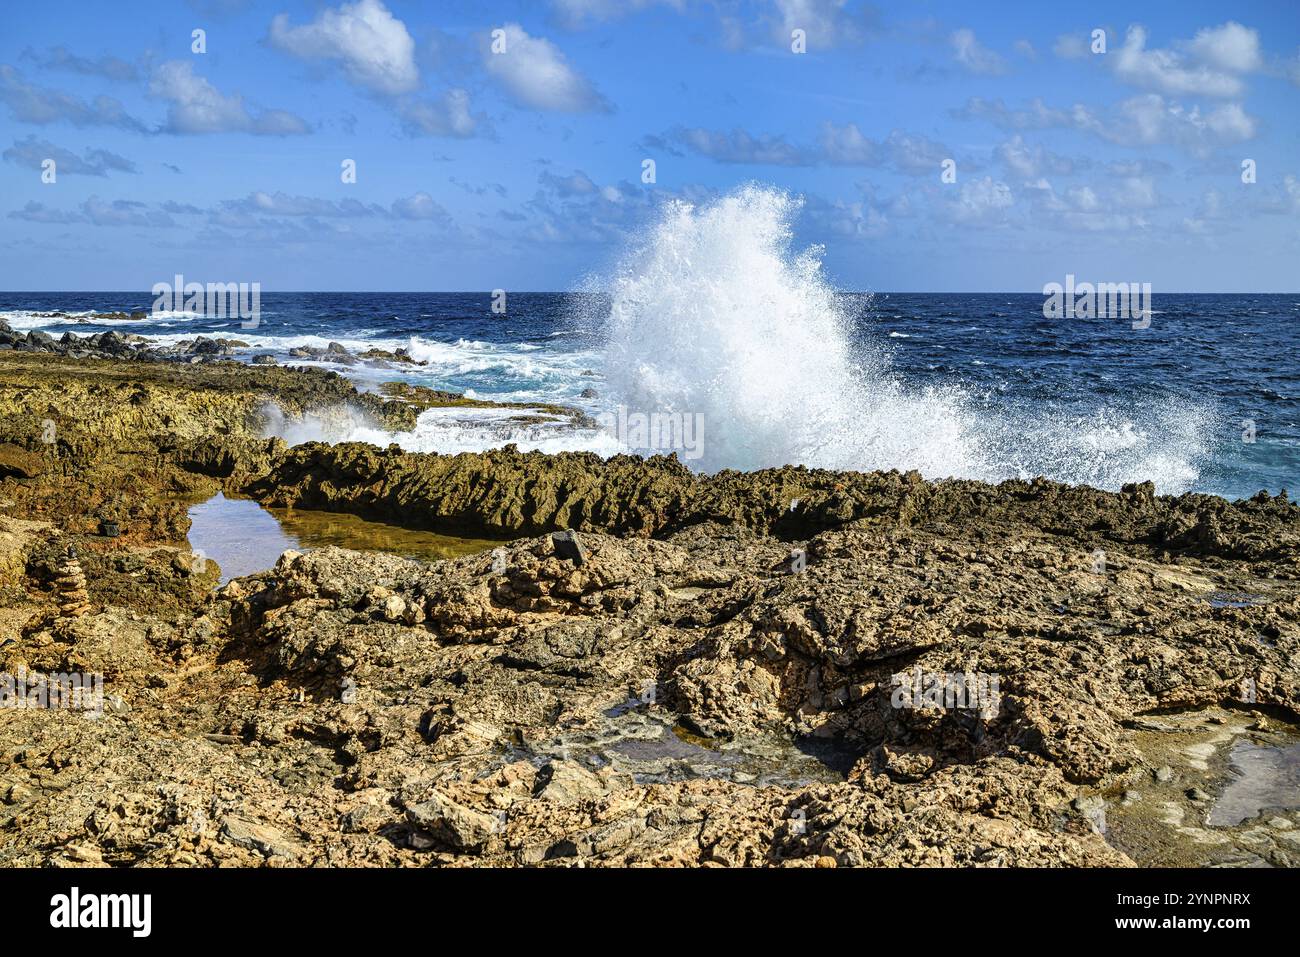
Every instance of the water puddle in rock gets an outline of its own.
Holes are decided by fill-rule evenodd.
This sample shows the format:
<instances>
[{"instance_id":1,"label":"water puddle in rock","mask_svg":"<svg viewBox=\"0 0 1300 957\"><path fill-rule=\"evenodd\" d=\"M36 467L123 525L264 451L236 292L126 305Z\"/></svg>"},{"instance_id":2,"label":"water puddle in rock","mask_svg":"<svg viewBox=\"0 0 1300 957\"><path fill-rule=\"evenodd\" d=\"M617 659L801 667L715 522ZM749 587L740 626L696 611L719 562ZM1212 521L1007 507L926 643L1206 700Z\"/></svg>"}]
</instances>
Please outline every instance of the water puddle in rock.
<instances>
[{"instance_id":1,"label":"water puddle in rock","mask_svg":"<svg viewBox=\"0 0 1300 957\"><path fill-rule=\"evenodd\" d=\"M1123 791L1104 795L1105 807L1098 817L1106 840L1144 866L1245 867L1300 866L1300 728L1250 712L1212 708L1202 711L1154 716L1136 721L1132 741L1144 758L1146 767L1137 769Z\"/></svg>"},{"instance_id":2,"label":"water puddle in rock","mask_svg":"<svg viewBox=\"0 0 1300 957\"><path fill-rule=\"evenodd\" d=\"M1214 591L1204 597L1212 607L1242 609L1269 603L1267 597L1259 594L1218 591Z\"/></svg>"},{"instance_id":3,"label":"water puddle in rock","mask_svg":"<svg viewBox=\"0 0 1300 957\"><path fill-rule=\"evenodd\" d=\"M801 787L816 783L842 781L858 755L835 747L831 742L797 742L775 735L723 743L695 735L675 722L673 714L651 709L635 698L607 710L597 724L548 741L532 742L525 756L535 761L558 758L578 761L593 771L607 766L645 785L700 778L718 779L759 786Z\"/></svg>"},{"instance_id":4,"label":"water puddle in rock","mask_svg":"<svg viewBox=\"0 0 1300 957\"><path fill-rule=\"evenodd\" d=\"M1292 810L1300 807L1300 744L1278 747L1260 746L1239 738L1231 747L1228 757L1229 767L1234 776L1209 813L1206 823L1212 826L1235 826L1258 816L1266 810Z\"/></svg>"},{"instance_id":5,"label":"water puddle in rock","mask_svg":"<svg viewBox=\"0 0 1300 957\"><path fill-rule=\"evenodd\" d=\"M330 546L366 551L377 551L425 561L431 561L471 554L497 546L499 542L451 537L423 531L414 531L345 514L291 509L269 509L252 500L228 498L219 493L211 499L191 506L188 513L192 523L188 538L194 552L217 563L221 570L221 582L271 569L284 551L291 549L301 551Z\"/></svg>"}]
</instances>

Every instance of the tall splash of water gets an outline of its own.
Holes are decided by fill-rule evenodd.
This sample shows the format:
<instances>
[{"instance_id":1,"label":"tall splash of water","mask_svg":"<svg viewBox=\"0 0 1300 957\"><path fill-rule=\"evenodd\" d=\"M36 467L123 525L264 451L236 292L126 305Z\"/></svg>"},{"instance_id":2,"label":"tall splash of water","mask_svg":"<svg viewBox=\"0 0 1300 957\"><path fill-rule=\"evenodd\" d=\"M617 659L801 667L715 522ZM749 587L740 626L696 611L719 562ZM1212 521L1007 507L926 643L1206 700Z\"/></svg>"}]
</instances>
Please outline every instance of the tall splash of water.
<instances>
[{"instance_id":1,"label":"tall splash of water","mask_svg":"<svg viewBox=\"0 0 1300 957\"><path fill-rule=\"evenodd\" d=\"M749 469L795 464L848 470L916 469L929 478L962 477L994 481L1038 476L1108 488L1152 478L1162 493L1190 488L1199 476L1198 461L1206 456L1213 415L1202 407L1132 403L1126 408L1097 408L1065 413L1060 410L991 408L968 397L959 386L915 388L900 380L881 344L854 341L847 320L821 270L819 250L791 251L791 225L800 204L785 192L751 184L703 206L671 203L644 242L625 256L608 285L612 301L606 321L608 399L632 412L703 416L702 456L689 463L700 470ZM655 452L631 442L634 451Z\"/></svg>"},{"instance_id":2,"label":"tall splash of water","mask_svg":"<svg viewBox=\"0 0 1300 957\"><path fill-rule=\"evenodd\" d=\"M611 396L632 411L703 415L703 457L691 464L709 471L721 468L751 469L797 463L841 469L914 468L928 475L973 474L982 469L967 437L971 426L955 398L932 391L910 394L891 376L886 356L852 343L848 323L822 273L818 248L792 253L790 225L799 201L778 190L748 185L702 208L678 202L669 206L644 245L624 258L612 284L605 369Z\"/></svg>"}]
</instances>

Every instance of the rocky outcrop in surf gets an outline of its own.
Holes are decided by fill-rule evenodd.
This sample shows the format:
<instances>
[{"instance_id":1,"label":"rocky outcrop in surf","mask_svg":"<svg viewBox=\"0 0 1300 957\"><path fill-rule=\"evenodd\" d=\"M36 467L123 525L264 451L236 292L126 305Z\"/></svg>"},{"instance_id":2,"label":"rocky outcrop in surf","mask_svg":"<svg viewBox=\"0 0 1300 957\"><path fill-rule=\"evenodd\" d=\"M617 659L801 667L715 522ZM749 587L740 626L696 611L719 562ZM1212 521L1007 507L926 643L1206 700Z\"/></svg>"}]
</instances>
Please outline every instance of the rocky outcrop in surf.
<instances>
[{"instance_id":1,"label":"rocky outcrop in surf","mask_svg":"<svg viewBox=\"0 0 1300 957\"><path fill-rule=\"evenodd\" d=\"M916 472L847 473L799 467L697 475L671 457L596 456L590 453L522 453L512 448L451 456L386 449L358 443L311 443L268 456L266 473L241 489L267 504L351 512L407 526L457 534L514 535L569 528L654 537L710 521L791 539L853 524L952 530L969 524L1010 529L1027 522L1085 548L1117 544L1149 554L1183 554L1274 562L1295 571L1300 548L1300 510L1283 492L1234 503L1209 495L1156 496L1150 483L1127 486L1118 494L1042 480L1010 480L995 486L964 480L927 482Z\"/></svg>"}]
</instances>

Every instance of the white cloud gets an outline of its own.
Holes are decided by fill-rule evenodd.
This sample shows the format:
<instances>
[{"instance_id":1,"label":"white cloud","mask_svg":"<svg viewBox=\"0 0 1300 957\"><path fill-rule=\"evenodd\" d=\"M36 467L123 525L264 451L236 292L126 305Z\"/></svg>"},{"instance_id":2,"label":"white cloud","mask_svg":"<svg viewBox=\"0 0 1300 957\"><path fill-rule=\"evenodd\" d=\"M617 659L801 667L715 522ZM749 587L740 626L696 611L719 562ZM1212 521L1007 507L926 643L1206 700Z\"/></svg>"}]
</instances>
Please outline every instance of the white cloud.
<instances>
[{"instance_id":1,"label":"white cloud","mask_svg":"<svg viewBox=\"0 0 1300 957\"><path fill-rule=\"evenodd\" d=\"M788 49L793 29L804 30L809 49L827 48L863 42L869 25L870 9L856 15L846 12L847 0L772 0L778 15L773 21L773 40Z\"/></svg>"},{"instance_id":2,"label":"white cloud","mask_svg":"<svg viewBox=\"0 0 1300 957\"><path fill-rule=\"evenodd\" d=\"M44 70L61 70L87 76L96 76L116 82L136 82L139 78L139 68L134 64L110 55L103 55L96 59L91 59L73 54L61 45L52 48L42 57L29 50L25 50L23 56L33 60Z\"/></svg>"},{"instance_id":3,"label":"white cloud","mask_svg":"<svg viewBox=\"0 0 1300 957\"><path fill-rule=\"evenodd\" d=\"M873 194L868 193L866 199L859 201L846 201L839 198L829 201L813 194L805 195L804 217L819 228L843 239L875 239L888 234L892 227L887 211L877 203Z\"/></svg>"},{"instance_id":4,"label":"white cloud","mask_svg":"<svg viewBox=\"0 0 1300 957\"><path fill-rule=\"evenodd\" d=\"M736 128L729 132L717 131L700 128L677 128L667 136L693 152L723 163L799 166L813 165L815 157L777 135L753 134L741 128Z\"/></svg>"},{"instance_id":5,"label":"white cloud","mask_svg":"<svg viewBox=\"0 0 1300 957\"><path fill-rule=\"evenodd\" d=\"M1101 208L1101 203L1094 190L1089 186L1070 187L1066 192L1066 199L1075 209L1085 212L1094 212Z\"/></svg>"},{"instance_id":6,"label":"white cloud","mask_svg":"<svg viewBox=\"0 0 1300 957\"><path fill-rule=\"evenodd\" d=\"M1140 209L1151 208L1159 205L1160 201L1154 181L1151 177L1125 177L1116 185L1114 193L1117 201L1130 209Z\"/></svg>"},{"instance_id":7,"label":"white cloud","mask_svg":"<svg viewBox=\"0 0 1300 957\"><path fill-rule=\"evenodd\" d=\"M1292 211L1296 213L1300 213L1300 181L1294 174L1289 174L1284 177L1284 189Z\"/></svg>"},{"instance_id":8,"label":"white cloud","mask_svg":"<svg viewBox=\"0 0 1300 957\"><path fill-rule=\"evenodd\" d=\"M1229 208L1222 194L1215 188L1205 190L1200 203L1193 216L1184 218L1182 224L1186 232L1199 235L1211 234L1212 229L1217 232L1229 218Z\"/></svg>"},{"instance_id":9,"label":"white cloud","mask_svg":"<svg viewBox=\"0 0 1300 957\"><path fill-rule=\"evenodd\" d=\"M1033 219L1039 224L1049 228L1091 232L1128 232L1146 230L1151 224L1142 210L1156 204L1154 189L1122 182L1119 186L1096 189L1089 185L1072 186L1060 196L1045 178L1026 185L1025 194L1033 210Z\"/></svg>"},{"instance_id":10,"label":"white cloud","mask_svg":"<svg viewBox=\"0 0 1300 957\"><path fill-rule=\"evenodd\" d=\"M446 209L439 204L426 192L417 192L411 196L394 201L392 208L393 215L402 219L421 221L435 221L450 222L450 217Z\"/></svg>"},{"instance_id":11,"label":"white cloud","mask_svg":"<svg viewBox=\"0 0 1300 957\"><path fill-rule=\"evenodd\" d=\"M952 151L943 145L931 140L920 134L911 134L898 130L893 130L883 143L889 162L899 171L915 175L923 175L938 172L944 160L953 157Z\"/></svg>"},{"instance_id":12,"label":"white cloud","mask_svg":"<svg viewBox=\"0 0 1300 957\"><path fill-rule=\"evenodd\" d=\"M818 143L814 146L791 143L780 135L752 133L740 127L727 131L678 127L658 137L648 137L646 141L650 147L672 151L674 144L722 163L773 165L796 167L809 167L822 165L879 167L888 166L906 174L925 175L938 172L944 159L954 155L947 147L924 136L895 129L883 140L877 141L866 136L854 122L841 126L826 121L822 126Z\"/></svg>"},{"instance_id":13,"label":"white cloud","mask_svg":"<svg viewBox=\"0 0 1300 957\"><path fill-rule=\"evenodd\" d=\"M190 61L169 61L159 66L151 78L149 89L150 95L169 102L167 122L163 130L175 133L213 133L239 131L265 135L285 135L307 133L309 129L305 121L293 114L278 110L264 110L254 116L245 105L242 96L235 94L228 96L220 93L208 80L195 74Z\"/></svg>"},{"instance_id":14,"label":"white cloud","mask_svg":"<svg viewBox=\"0 0 1300 957\"><path fill-rule=\"evenodd\" d=\"M1173 95L1202 95L1222 98L1237 97L1244 91L1244 82L1234 74L1235 67L1223 68L1222 61L1244 62L1250 58L1243 41L1235 23L1213 31L1202 31L1193 45L1199 55L1214 57L1213 66L1204 64L1189 64L1183 56L1171 50L1146 49L1147 31L1141 26L1129 27L1123 45L1106 57L1116 76L1124 82L1135 86ZM1258 56L1257 45L1253 55Z\"/></svg>"},{"instance_id":15,"label":"white cloud","mask_svg":"<svg viewBox=\"0 0 1300 957\"><path fill-rule=\"evenodd\" d=\"M54 209L36 201L28 201L23 208L8 213L8 218L28 221L35 223L65 225L85 221L85 217L78 213L73 213Z\"/></svg>"},{"instance_id":16,"label":"white cloud","mask_svg":"<svg viewBox=\"0 0 1300 957\"><path fill-rule=\"evenodd\" d=\"M61 91L32 85L25 82L18 70L6 64L0 64L0 101L10 108L13 118L21 122L42 125L64 121L78 127L97 126L112 126L139 133L150 132L145 124L126 113L122 103L111 97L99 95L91 102Z\"/></svg>"},{"instance_id":17,"label":"white cloud","mask_svg":"<svg viewBox=\"0 0 1300 957\"><path fill-rule=\"evenodd\" d=\"M856 124L850 123L843 127L837 127L828 121L822 128L821 145L823 154L827 162L836 165L876 165L880 160L879 144L861 133Z\"/></svg>"},{"instance_id":18,"label":"white cloud","mask_svg":"<svg viewBox=\"0 0 1300 957\"><path fill-rule=\"evenodd\" d=\"M979 179L967 179L961 186L956 199L948 203L947 210L950 217L955 222L967 224L994 222L1002 218L1003 211L1015 204L1012 193L1008 185L986 176Z\"/></svg>"},{"instance_id":19,"label":"white cloud","mask_svg":"<svg viewBox=\"0 0 1300 957\"><path fill-rule=\"evenodd\" d=\"M403 22L393 16L380 0L358 0L334 9L326 9L309 25L290 27L287 14L278 14L271 23L270 40L273 45L295 56L306 59L336 59L342 62L344 71L352 82L378 93L396 95L413 91L419 85L419 75L414 58L415 44Z\"/></svg>"},{"instance_id":20,"label":"white cloud","mask_svg":"<svg viewBox=\"0 0 1300 957\"><path fill-rule=\"evenodd\" d=\"M1076 126L1072 121L1070 112L1053 108L1046 105L1041 98L1033 98L1025 109L1009 109L1001 99L988 100L978 97L971 97L963 108L954 112L960 118L983 118L1003 130L1026 130ZM1083 106L1075 106L1076 111L1085 110Z\"/></svg>"},{"instance_id":21,"label":"white cloud","mask_svg":"<svg viewBox=\"0 0 1300 957\"><path fill-rule=\"evenodd\" d=\"M483 45L484 64L489 73L517 103L539 110L569 113L611 110L610 105L583 76L571 67L561 51L546 38L529 36L516 22L503 26L505 47L503 52L493 53L491 38L485 38Z\"/></svg>"},{"instance_id":22,"label":"white cloud","mask_svg":"<svg viewBox=\"0 0 1300 957\"><path fill-rule=\"evenodd\" d=\"M1200 29L1190 45L1193 55L1206 63L1224 70L1239 72L1250 72L1260 69L1262 65L1258 32L1233 21L1229 21L1221 26Z\"/></svg>"},{"instance_id":23,"label":"white cloud","mask_svg":"<svg viewBox=\"0 0 1300 957\"><path fill-rule=\"evenodd\" d=\"M309 132L308 124L300 117L290 112L281 110L264 110L259 113L253 121L250 131L262 135L295 135Z\"/></svg>"},{"instance_id":24,"label":"white cloud","mask_svg":"<svg viewBox=\"0 0 1300 957\"><path fill-rule=\"evenodd\" d=\"M136 226L167 227L175 225L171 218L164 213L148 211L143 202L126 200L102 201L96 196L92 196L82 204L82 211L90 222L97 226Z\"/></svg>"},{"instance_id":25,"label":"white cloud","mask_svg":"<svg viewBox=\"0 0 1300 957\"><path fill-rule=\"evenodd\" d=\"M264 191L255 191L243 199L223 201L219 208L226 213L297 217L327 217L352 218L384 215L381 207L365 204L350 198L337 201L313 197L287 194L282 192L268 193Z\"/></svg>"},{"instance_id":26,"label":"white cloud","mask_svg":"<svg viewBox=\"0 0 1300 957\"><path fill-rule=\"evenodd\" d=\"M502 217L515 222L528 220L529 224L521 235L526 240L540 243L601 244L625 240L630 233L644 224L646 215L663 200L677 197L690 199L691 186L679 193L670 190L663 194L638 188L627 181L600 185L580 169L565 175L543 171L538 178L540 188L534 198L519 207L527 214L502 212Z\"/></svg>"},{"instance_id":27,"label":"white cloud","mask_svg":"<svg viewBox=\"0 0 1300 957\"><path fill-rule=\"evenodd\" d=\"M873 5L855 0L758 0L745 4L730 0L707 2L700 0L549 0L560 24L567 29L579 29L595 23L612 21L654 8L670 9L680 14L712 12L723 48L734 50L774 45L788 50L794 30L803 30L808 49L813 50L861 44L878 28L879 15Z\"/></svg>"},{"instance_id":28,"label":"white cloud","mask_svg":"<svg viewBox=\"0 0 1300 957\"><path fill-rule=\"evenodd\" d=\"M436 136L462 138L471 137L486 124L486 118L481 114L471 114L470 109L470 99L467 91L457 88L448 91L441 99L412 102L403 107L401 114L408 132Z\"/></svg>"},{"instance_id":29,"label":"white cloud","mask_svg":"<svg viewBox=\"0 0 1300 957\"><path fill-rule=\"evenodd\" d=\"M1257 125L1254 117L1246 113L1240 104L1232 103L1219 107L1205 116L1206 127L1220 139L1226 142L1238 142L1252 139L1257 131Z\"/></svg>"},{"instance_id":30,"label":"white cloud","mask_svg":"<svg viewBox=\"0 0 1300 957\"><path fill-rule=\"evenodd\" d=\"M52 209L39 202L29 201L23 209L8 213L10 218L45 224L67 225L77 223L85 223L102 227L124 227L170 228L176 226L175 221L164 211L151 209L143 202L128 200L103 201L97 196L93 195L81 203L76 211L64 211Z\"/></svg>"},{"instance_id":31,"label":"white cloud","mask_svg":"<svg viewBox=\"0 0 1300 957\"><path fill-rule=\"evenodd\" d=\"M1004 73L1007 67L1001 56L980 44L975 35L974 31L968 28L962 28L953 32L949 39L954 51L955 60L971 73L994 75Z\"/></svg>"},{"instance_id":32,"label":"white cloud","mask_svg":"<svg viewBox=\"0 0 1300 957\"><path fill-rule=\"evenodd\" d=\"M225 97L205 79L194 74L192 64L182 61L173 61L162 64L151 79L150 94L172 101L170 126L180 132L207 132L224 129L246 127L249 121L248 113L239 96Z\"/></svg>"},{"instance_id":33,"label":"white cloud","mask_svg":"<svg viewBox=\"0 0 1300 957\"><path fill-rule=\"evenodd\" d=\"M1197 108L1188 109L1177 103L1167 101L1156 93L1132 98L1120 104L1118 112L1125 126L1118 129L1104 130L1105 138L1118 142L1131 141L1132 137L1145 144L1170 143L1186 146L1198 151L1212 145L1241 142L1253 138L1257 130L1256 121L1237 104L1226 104L1204 114Z\"/></svg>"},{"instance_id":34,"label":"white cloud","mask_svg":"<svg viewBox=\"0 0 1300 957\"><path fill-rule=\"evenodd\" d=\"M1228 103L1204 113L1198 106L1189 108L1152 92L1133 97L1118 104L1108 111L1098 111L1083 104L1075 104L1068 109L1054 109L1036 98L1024 109L1008 109L1001 100L970 99L956 115L962 118L981 118L1004 130L1015 131L1056 128L1074 129L1094 135L1106 141L1128 146L1166 144L1178 146L1196 154L1203 154L1212 147L1242 142L1254 138L1258 130L1258 121L1238 104Z\"/></svg>"},{"instance_id":35,"label":"white cloud","mask_svg":"<svg viewBox=\"0 0 1300 957\"><path fill-rule=\"evenodd\" d=\"M1083 37L1077 34L1064 34L1057 37L1053 46L1053 51L1058 58L1069 59L1079 59L1089 55L1090 47L1088 41Z\"/></svg>"},{"instance_id":36,"label":"white cloud","mask_svg":"<svg viewBox=\"0 0 1300 957\"><path fill-rule=\"evenodd\" d=\"M598 188L594 182L586 173L580 170L576 170L573 174L566 176L560 176L544 170L539 176L539 182L551 189L562 198L591 195L598 192Z\"/></svg>"},{"instance_id":37,"label":"white cloud","mask_svg":"<svg viewBox=\"0 0 1300 957\"><path fill-rule=\"evenodd\" d=\"M57 172L62 175L86 175L103 177L110 171L138 173L135 164L123 157L104 149L89 149L81 156L30 134L25 140L17 141L2 154L5 160L31 169L40 170L45 159L53 159L57 164Z\"/></svg>"},{"instance_id":38,"label":"white cloud","mask_svg":"<svg viewBox=\"0 0 1300 957\"><path fill-rule=\"evenodd\" d=\"M1066 175L1074 172L1074 162L1068 158L1060 156L1046 149L1040 144L1028 145L1019 134L999 145L994 151L995 155L1006 167L1008 171L1016 176L1027 180L1037 178L1045 174Z\"/></svg>"}]
</instances>

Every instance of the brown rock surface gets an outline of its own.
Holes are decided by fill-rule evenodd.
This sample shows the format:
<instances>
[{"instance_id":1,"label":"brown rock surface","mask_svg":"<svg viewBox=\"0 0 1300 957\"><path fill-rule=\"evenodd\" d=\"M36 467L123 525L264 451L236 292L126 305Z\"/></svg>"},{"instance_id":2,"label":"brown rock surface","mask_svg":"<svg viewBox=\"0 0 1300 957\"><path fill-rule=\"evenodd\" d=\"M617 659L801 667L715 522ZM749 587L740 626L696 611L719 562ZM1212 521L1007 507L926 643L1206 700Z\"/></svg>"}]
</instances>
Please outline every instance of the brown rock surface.
<instances>
[{"instance_id":1,"label":"brown rock surface","mask_svg":"<svg viewBox=\"0 0 1300 957\"><path fill-rule=\"evenodd\" d=\"M0 865L676 866L1083 866L1210 861L1202 805L1178 795L1221 792L1225 749L1243 736L1281 742L1300 714L1300 510L1279 496L1231 504L1209 496L1158 497L1142 485L1115 494L1042 482L924 482L914 475L833 473L797 468L696 477L674 461L519 454L415 455L355 444L288 447L256 433L257 383L289 409L323 379L285 369L208 370L193 384L164 377L134 386L167 415L150 425L120 407L118 368L96 373L92 362L73 388L94 428L65 439L66 496L0 479L12 515L45 515L63 526L86 512L67 503L159 462L128 504L149 516L178 488L250 489L264 501L381 515L412 527L512 534L516 539L493 551L433 563L334 548L284 555L274 569L209 590L157 533L101 543L74 530L92 610L70 622L54 622L60 541L52 526L0 518L0 595L14 625L0 617L0 672L95 672L105 679L102 714L17 707L0 716ZM37 366L0 359L0 400L37 418L56 398L33 383ZM1292 842L1252 825L1217 831L1229 845L1276 864L1300 863ZM910 699L932 675L980 689L978 700ZM1174 803L1108 831L1106 811ZM1176 722L1177 754L1160 745L1162 722ZM580 549L549 533L576 528Z\"/></svg>"}]
</instances>

